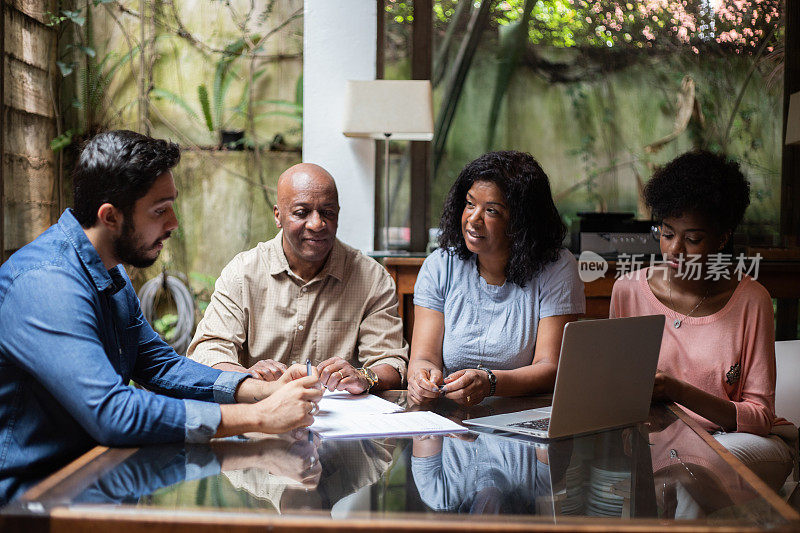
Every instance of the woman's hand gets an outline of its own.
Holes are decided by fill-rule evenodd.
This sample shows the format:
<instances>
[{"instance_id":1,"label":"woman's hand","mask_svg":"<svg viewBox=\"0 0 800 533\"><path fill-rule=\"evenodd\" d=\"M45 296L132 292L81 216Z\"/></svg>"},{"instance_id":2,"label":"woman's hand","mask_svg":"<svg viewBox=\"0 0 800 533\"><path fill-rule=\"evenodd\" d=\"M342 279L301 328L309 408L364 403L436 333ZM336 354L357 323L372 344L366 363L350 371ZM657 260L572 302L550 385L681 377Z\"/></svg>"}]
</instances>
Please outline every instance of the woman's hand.
<instances>
[{"instance_id":1,"label":"woman's hand","mask_svg":"<svg viewBox=\"0 0 800 533\"><path fill-rule=\"evenodd\" d=\"M439 398L442 394L439 387L443 384L443 375L440 369L428 366L417 366L409 372L408 379L408 397L414 404L422 404Z\"/></svg>"},{"instance_id":2,"label":"woman's hand","mask_svg":"<svg viewBox=\"0 0 800 533\"><path fill-rule=\"evenodd\" d=\"M680 381L663 371L659 369L656 372L652 400L663 402L676 401L675 396L675 392L680 384Z\"/></svg>"},{"instance_id":3,"label":"woman's hand","mask_svg":"<svg viewBox=\"0 0 800 533\"><path fill-rule=\"evenodd\" d=\"M442 396L439 386L443 384L443 376L442 371L443 365L442 350L444 335L444 314L415 304L414 311L415 318L408 372L408 398L411 403L418 404L429 403Z\"/></svg>"},{"instance_id":4,"label":"woman's hand","mask_svg":"<svg viewBox=\"0 0 800 533\"><path fill-rule=\"evenodd\" d=\"M656 370L653 394L653 401L675 402L721 427L725 431L732 432L737 430L738 424L736 407L734 402L726 398L717 397L684 381L678 379L661 370Z\"/></svg>"},{"instance_id":5,"label":"woman's hand","mask_svg":"<svg viewBox=\"0 0 800 533\"><path fill-rule=\"evenodd\" d=\"M488 376L485 371L476 369L462 369L450 375L444 379L445 386L444 389L446 397L461 405L466 406L476 405L489 395L490 385Z\"/></svg>"}]
</instances>

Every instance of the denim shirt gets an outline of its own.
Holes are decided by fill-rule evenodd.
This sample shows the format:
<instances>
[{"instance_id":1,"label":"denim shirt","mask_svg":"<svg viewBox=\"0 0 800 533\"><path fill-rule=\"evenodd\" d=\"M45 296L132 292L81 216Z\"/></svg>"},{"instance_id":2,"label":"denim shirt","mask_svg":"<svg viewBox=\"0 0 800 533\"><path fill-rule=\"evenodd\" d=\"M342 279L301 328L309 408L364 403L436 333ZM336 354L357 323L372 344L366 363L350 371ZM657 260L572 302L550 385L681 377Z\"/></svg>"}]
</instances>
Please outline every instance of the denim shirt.
<instances>
[{"instance_id":1,"label":"denim shirt","mask_svg":"<svg viewBox=\"0 0 800 533\"><path fill-rule=\"evenodd\" d=\"M135 446L150 443L207 441L216 431L222 417L217 403L233 403L235 390L247 374L215 370L179 355L158 336L143 317L137 297L124 270L119 265L107 271L95 249L69 208L56 223L0 266L0 506L34 483L98 444L109 446ZM128 385L131 379L149 390L142 390Z\"/></svg>"}]
</instances>

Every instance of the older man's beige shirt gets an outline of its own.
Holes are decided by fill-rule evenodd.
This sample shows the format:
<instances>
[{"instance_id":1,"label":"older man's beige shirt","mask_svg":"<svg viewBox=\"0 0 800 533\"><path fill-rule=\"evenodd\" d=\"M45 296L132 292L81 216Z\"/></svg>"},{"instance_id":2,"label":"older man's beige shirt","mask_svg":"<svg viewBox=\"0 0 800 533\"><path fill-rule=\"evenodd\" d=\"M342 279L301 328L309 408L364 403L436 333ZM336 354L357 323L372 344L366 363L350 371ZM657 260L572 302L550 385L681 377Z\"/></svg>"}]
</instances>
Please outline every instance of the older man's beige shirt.
<instances>
[{"instance_id":1,"label":"older man's beige shirt","mask_svg":"<svg viewBox=\"0 0 800 533\"><path fill-rule=\"evenodd\" d=\"M404 377L408 360L408 347L403 337L394 282L386 270L375 261L337 239L322 271L312 280L306 283L291 271L281 245L282 232L274 238L236 256L223 270L215 286L211 301L188 349L188 357L209 366L224 362L240 364L248 368L259 360L272 359L289 365L294 362L302 363L309 359L315 364L335 356L343 357L356 367L390 364Z\"/></svg>"}]
</instances>

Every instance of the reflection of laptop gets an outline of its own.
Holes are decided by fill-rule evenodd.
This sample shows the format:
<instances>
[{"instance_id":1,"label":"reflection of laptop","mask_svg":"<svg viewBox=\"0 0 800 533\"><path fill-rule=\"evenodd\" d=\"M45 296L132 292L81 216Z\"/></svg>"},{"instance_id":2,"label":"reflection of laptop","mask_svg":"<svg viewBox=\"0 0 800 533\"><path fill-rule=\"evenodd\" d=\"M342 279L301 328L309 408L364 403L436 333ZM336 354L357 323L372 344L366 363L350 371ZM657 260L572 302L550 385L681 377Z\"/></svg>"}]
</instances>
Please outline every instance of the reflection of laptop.
<instances>
[{"instance_id":1,"label":"reflection of laptop","mask_svg":"<svg viewBox=\"0 0 800 533\"><path fill-rule=\"evenodd\" d=\"M565 326L552 404L550 407L465 420L464 424L524 434L542 438L556 438L633 424L645 420L648 415L665 320L664 314L651 316L571 322Z\"/></svg>"}]
</instances>

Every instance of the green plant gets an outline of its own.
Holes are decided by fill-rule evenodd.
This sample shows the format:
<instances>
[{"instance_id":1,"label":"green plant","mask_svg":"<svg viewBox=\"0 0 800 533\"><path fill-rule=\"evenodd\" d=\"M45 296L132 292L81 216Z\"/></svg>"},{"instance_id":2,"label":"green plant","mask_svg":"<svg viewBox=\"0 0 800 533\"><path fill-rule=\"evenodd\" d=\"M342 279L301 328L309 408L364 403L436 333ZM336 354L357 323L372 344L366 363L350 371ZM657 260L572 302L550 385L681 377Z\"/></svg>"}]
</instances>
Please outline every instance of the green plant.
<instances>
[{"instance_id":1,"label":"green plant","mask_svg":"<svg viewBox=\"0 0 800 533\"><path fill-rule=\"evenodd\" d=\"M287 132L293 134L302 131L303 115L303 78L301 74L296 83L295 90L295 97L294 101L278 99L264 100L257 101L253 103L253 107L270 106L277 106L278 109L269 110L254 115L253 120L255 124L267 118L278 116L289 118L297 122L297 126ZM271 149L282 146L284 142L284 135L280 132L275 134L270 144ZM244 140L246 146L252 148L256 146L254 140L246 136ZM246 109L241 112L246 115Z\"/></svg>"},{"instance_id":2,"label":"green plant","mask_svg":"<svg viewBox=\"0 0 800 533\"><path fill-rule=\"evenodd\" d=\"M206 84L199 84L196 89L200 112L196 111L189 101L177 94L161 88L152 88L150 94L157 100L164 100L181 108L190 119L203 123L210 132L215 132L219 135L236 118L248 119L252 108L254 124L267 118L278 116L290 118L298 122L298 129L302 126L303 108L303 80L301 75L296 83L294 101L280 99L250 100L251 81L246 80L240 96L235 105L226 108L225 104L232 82L241 76L238 66L232 65L230 56L225 56L216 63L211 95ZM255 146L255 141L246 136L241 142L251 148ZM265 74L264 69L260 69L253 74L253 83ZM277 109L263 109L266 107L276 107Z\"/></svg>"},{"instance_id":3,"label":"green plant","mask_svg":"<svg viewBox=\"0 0 800 533\"><path fill-rule=\"evenodd\" d=\"M73 10L62 10L56 13L47 12L48 26L57 28L60 39L67 30L74 30L76 42L66 44L56 63L63 80L76 75L76 95L69 104L71 108L81 112L82 119L78 125L61 133L51 140L50 146L53 151L57 152L69 146L75 140L86 135L91 135L103 129L110 120L110 107L107 96L108 89L120 69L130 63L140 52L141 47L137 45L121 56L113 52L109 52L98 58L92 25L93 10L88 1L84 8ZM94 8L112 0L92 0Z\"/></svg>"},{"instance_id":4,"label":"green plant","mask_svg":"<svg viewBox=\"0 0 800 533\"><path fill-rule=\"evenodd\" d=\"M156 332L160 334L162 338L169 342L175 337L175 329L178 322L178 316L175 314L166 314L155 320L153 326Z\"/></svg>"},{"instance_id":5,"label":"green plant","mask_svg":"<svg viewBox=\"0 0 800 533\"><path fill-rule=\"evenodd\" d=\"M200 291L192 291L194 298L196 307L202 316L210 303L211 296L213 293L216 281L215 277L199 272L194 271L189 273L189 278L201 286Z\"/></svg>"},{"instance_id":6,"label":"green plant","mask_svg":"<svg viewBox=\"0 0 800 533\"><path fill-rule=\"evenodd\" d=\"M225 47L221 56L215 64L214 72L209 91L209 84L203 83L196 87L196 94L200 109L199 114L195 109L186 99L177 94L162 88L152 88L149 94L158 100L164 100L181 108L191 119L202 122L209 131L218 135L221 143L221 132L227 129L232 121L237 118L247 118L251 104L250 91L253 84L265 74L263 67L253 73L252 79L246 79L240 96L234 106L226 106L230 89L234 81L243 78L240 67L236 62L245 52L249 51L248 43L259 42L262 38L258 35L250 35L245 38L238 39Z\"/></svg>"},{"instance_id":7,"label":"green plant","mask_svg":"<svg viewBox=\"0 0 800 533\"><path fill-rule=\"evenodd\" d=\"M280 109L263 112L255 115L254 120L258 121L271 116L281 116L293 119L297 121L302 126L303 114L303 78L301 74L296 83L295 90L295 97L294 101L276 99L268 100L260 100L253 103L257 106L266 105L276 105Z\"/></svg>"}]
</instances>

